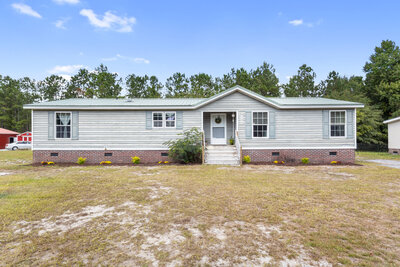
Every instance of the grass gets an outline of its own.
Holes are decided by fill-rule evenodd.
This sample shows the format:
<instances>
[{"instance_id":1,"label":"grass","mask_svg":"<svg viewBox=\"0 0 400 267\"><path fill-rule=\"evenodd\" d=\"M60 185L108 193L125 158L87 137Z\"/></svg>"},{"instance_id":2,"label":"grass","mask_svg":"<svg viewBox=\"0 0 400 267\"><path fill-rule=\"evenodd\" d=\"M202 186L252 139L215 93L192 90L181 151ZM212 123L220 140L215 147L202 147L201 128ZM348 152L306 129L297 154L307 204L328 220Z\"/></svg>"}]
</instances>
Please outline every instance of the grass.
<instances>
[{"instance_id":1,"label":"grass","mask_svg":"<svg viewBox=\"0 0 400 267\"><path fill-rule=\"evenodd\" d=\"M396 155L385 152L372 152L358 151L357 150L356 155L359 160L368 159L379 159L396 160L400 160L400 155Z\"/></svg>"},{"instance_id":2,"label":"grass","mask_svg":"<svg viewBox=\"0 0 400 267\"><path fill-rule=\"evenodd\" d=\"M400 170L367 163L363 166L256 166L248 165L241 167L203 166L157 166L151 167L131 166L77 166L65 167L53 166L35 167L27 166L32 153L25 151L0 152L0 172L11 173L0 177L0 257L4 265L143 265L168 264L189 266L198 265L253 265L291 263L318 265L324 263L368 266L400 264Z\"/></svg>"}]
</instances>

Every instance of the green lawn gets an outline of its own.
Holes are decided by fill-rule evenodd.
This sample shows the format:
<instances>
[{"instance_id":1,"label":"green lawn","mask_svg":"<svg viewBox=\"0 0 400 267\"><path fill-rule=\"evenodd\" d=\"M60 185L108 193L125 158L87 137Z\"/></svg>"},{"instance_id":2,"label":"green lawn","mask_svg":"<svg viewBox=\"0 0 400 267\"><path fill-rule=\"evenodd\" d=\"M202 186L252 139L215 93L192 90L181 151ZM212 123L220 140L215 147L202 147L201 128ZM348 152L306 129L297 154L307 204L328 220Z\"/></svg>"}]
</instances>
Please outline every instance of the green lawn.
<instances>
[{"instance_id":1,"label":"green lawn","mask_svg":"<svg viewBox=\"0 0 400 267\"><path fill-rule=\"evenodd\" d=\"M369 159L381 159L396 160L400 160L400 155L396 155L390 154L386 152L356 152L356 155L358 160Z\"/></svg>"},{"instance_id":2,"label":"green lawn","mask_svg":"<svg viewBox=\"0 0 400 267\"><path fill-rule=\"evenodd\" d=\"M33 167L28 165L31 155L29 151L0 152L0 173L9 173L0 177L0 265L141 265L145 266L170 264L178 266L291 264L376 266L381 265L400 265L400 170L362 162L363 166L259 166L246 165L242 167L207 166L83 166L61 167L57 166Z\"/></svg>"}]
</instances>

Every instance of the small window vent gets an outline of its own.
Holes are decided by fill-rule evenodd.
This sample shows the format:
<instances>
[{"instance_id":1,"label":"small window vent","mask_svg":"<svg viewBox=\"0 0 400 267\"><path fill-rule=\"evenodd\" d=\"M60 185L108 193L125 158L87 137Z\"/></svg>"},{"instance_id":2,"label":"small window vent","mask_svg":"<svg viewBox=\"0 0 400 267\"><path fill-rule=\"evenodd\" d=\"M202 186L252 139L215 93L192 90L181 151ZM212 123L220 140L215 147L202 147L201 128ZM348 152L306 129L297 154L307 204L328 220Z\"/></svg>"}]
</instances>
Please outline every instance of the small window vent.
<instances>
[{"instance_id":1,"label":"small window vent","mask_svg":"<svg viewBox=\"0 0 400 267\"><path fill-rule=\"evenodd\" d=\"M51 153L50 156L53 157L58 157L58 153Z\"/></svg>"},{"instance_id":2,"label":"small window vent","mask_svg":"<svg viewBox=\"0 0 400 267\"><path fill-rule=\"evenodd\" d=\"M336 151L332 152L333 151L329 152L329 155L332 156L336 156L337 154L337 152Z\"/></svg>"},{"instance_id":3,"label":"small window vent","mask_svg":"<svg viewBox=\"0 0 400 267\"><path fill-rule=\"evenodd\" d=\"M398 154L398 151L393 151L393 154Z\"/></svg>"},{"instance_id":4,"label":"small window vent","mask_svg":"<svg viewBox=\"0 0 400 267\"><path fill-rule=\"evenodd\" d=\"M281 154L278 152L272 152L272 156L279 156Z\"/></svg>"},{"instance_id":5,"label":"small window vent","mask_svg":"<svg viewBox=\"0 0 400 267\"><path fill-rule=\"evenodd\" d=\"M161 156L165 157L163 156L169 156L169 154L165 152L162 152L161 155Z\"/></svg>"},{"instance_id":6,"label":"small window vent","mask_svg":"<svg viewBox=\"0 0 400 267\"><path fill-rule=\"evenodd\" d=\"M114 154L112 153L104 153L104 156L112 156Z\"/></svg>"}]
</instances>

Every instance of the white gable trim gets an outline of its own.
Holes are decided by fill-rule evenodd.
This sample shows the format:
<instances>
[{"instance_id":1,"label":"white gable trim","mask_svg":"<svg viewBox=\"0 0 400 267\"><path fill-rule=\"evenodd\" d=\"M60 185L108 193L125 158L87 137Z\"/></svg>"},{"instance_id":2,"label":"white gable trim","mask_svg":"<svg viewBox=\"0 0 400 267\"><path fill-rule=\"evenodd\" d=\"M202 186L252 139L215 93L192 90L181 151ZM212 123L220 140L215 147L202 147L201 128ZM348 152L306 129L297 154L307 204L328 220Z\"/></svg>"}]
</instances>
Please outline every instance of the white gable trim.
<instances>
[{"instance_id":1,"label":"white gable trim","mask_svg":"<svg viewBox=\"0 0 400 267\"><path fill-rule=\"evenodd\" d=\"M383 123L386 124L392 123L400 120L400 116L398 117L384 121Z\"/></svg>"},{"instance_id":2,"label":"white gable trim","mask_svg":"<svg viewBox=\"0 0 400 267\"><path fill-rule=\"evenodd\" d=\"M234 93L237 92L241 93L247 96L255 99L271 106L279 109L281 107L276 104L269 101L259 96L258 94L246 91L242 89L238 86L235 86L235 87L220 94L214 96L210 98L204 102L202 102L194 106L195 108L196 109L209 104L218 100L224 97Z\"/></svg>"}]
</instances>

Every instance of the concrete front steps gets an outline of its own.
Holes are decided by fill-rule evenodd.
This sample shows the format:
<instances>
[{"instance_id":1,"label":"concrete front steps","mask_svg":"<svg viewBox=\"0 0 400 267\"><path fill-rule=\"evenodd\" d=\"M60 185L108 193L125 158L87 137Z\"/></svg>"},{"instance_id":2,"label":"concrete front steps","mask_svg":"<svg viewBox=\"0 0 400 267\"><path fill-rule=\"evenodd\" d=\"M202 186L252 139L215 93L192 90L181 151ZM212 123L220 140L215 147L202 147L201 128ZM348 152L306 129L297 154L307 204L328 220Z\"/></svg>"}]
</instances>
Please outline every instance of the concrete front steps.
<instances>
[{"instance_id":1,"label":"concrete front steps","mask_svg":"<svg viewBox=\"0 0 400 267\"><path fill-rule=\"evenodd\" d=\"M236 166L240 165L239 158L235 146L227 145L207 145L205 151L205 164L222 165L231 165Z\"/></svg>"}]
</instances>

